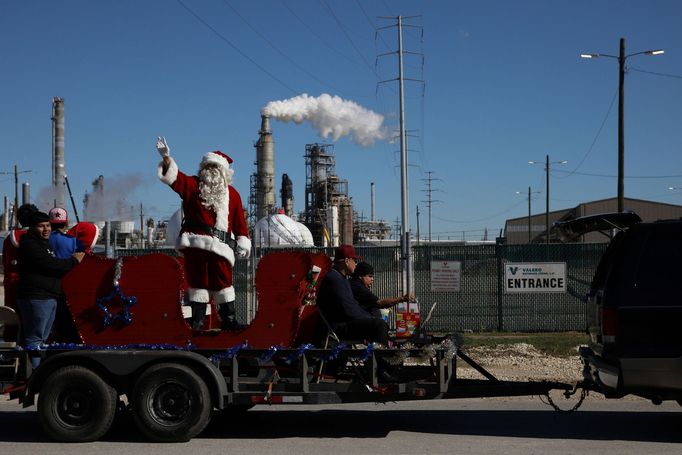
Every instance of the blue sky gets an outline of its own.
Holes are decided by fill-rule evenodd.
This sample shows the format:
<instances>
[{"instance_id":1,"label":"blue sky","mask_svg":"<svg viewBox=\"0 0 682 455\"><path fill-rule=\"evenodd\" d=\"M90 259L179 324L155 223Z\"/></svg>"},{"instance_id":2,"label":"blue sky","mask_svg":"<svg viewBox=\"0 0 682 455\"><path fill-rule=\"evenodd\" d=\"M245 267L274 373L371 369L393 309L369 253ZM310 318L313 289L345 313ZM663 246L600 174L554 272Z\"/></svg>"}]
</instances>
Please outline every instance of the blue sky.
<instances>
[{"instance_id":1,"label":"blue sky","mask_svg":"<svg viewBox=\"0 0 682 455\"><path fill-rule=\"evenodd\" d=\"M247 200L261 110L267 103L300 95L334 94L383 115L386 128L397 129L398 85L378 82L397 77L397 58L376 56L397 50L396 29L375 30L395 23L378 16L420 16L404 22L422 27L405 29L404 49L424 55L424 66L418 56L406 57L405 76L425 83L406 82L406 116L409 138L411 231L416 232L416 205L420 206L420 233L426 234L425 180L432 171L434 195L432 235L480 240L486 228L493 239L508 219L527 215L526 190L533 187L533 213L544 213L545 181L543 165L529 165L528 160L569 160L567 165L552 165L550 199L552 209L568 208L585 201L616 196L618 60L612 59L580 60L581 51L618 55L619 38L625 38L627 54L663 47L663 56L636 55L629 59L625 85L625 196L682 205L682 191L668 191L668 186L682 186L682 27L682 3L673 0L611 1L222 0L4 1L0 1L0 155L0 171L31 170L19 179L30 182L34 198L50 182L51 102L56 95L66 100L66 167L77 202L99 174L132 206L144 205L146 213L156 219L168 217L178 205L177 197L156 178L155 136L164 134L181 169L194 172L202 154L218 148L235 158L235 186ZM370 211L370 182L376 183L376 216L393 224L400 213L399 144L381 140L364 148L343 137L335 142L337 175L348 180L355 209L367 218ZM296 211L303 210L305 181L304 144L324 141L309 124L272 122L278 190L283 172L293 179ZM0 195L14 196L13 176L0 174Z\"/></svg>"}]
</instances>

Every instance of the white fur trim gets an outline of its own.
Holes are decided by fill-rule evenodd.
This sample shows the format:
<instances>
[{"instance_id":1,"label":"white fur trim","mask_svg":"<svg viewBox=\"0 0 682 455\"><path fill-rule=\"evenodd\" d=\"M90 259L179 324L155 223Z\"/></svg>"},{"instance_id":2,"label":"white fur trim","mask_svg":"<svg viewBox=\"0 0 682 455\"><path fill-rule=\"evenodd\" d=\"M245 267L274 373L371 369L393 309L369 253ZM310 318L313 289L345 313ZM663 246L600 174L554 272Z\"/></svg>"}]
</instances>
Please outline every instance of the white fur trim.
<instances>
[{"instance_id":1,"label":"white fur trim","mask_svg":"<svg viewBox=\"0 0 682 455\"><path fill-rule=\"evenodd\" d=\"M238 247L242 250L246 252L246 253L243 257L249 258L248 257L250 256L251 248L251 242L249 238L245 236L238 236L236 240L237 244Z\"/></svg>"},{"instance_id":2,"label":"white fur trim","mask_svg":"<svg viewBox=\"0 0 682 455\"><path fill-rule=\"evenodd\" d=\"M101 232L99 227L94 223L92 223L95 228L95 235L93 239L93 240L89 246L89 248L93 248L98 240L100 236Z\"/></svg>"},{"instance_id":3,"label":"white fur trim","mask_svg":"<svg viewBox=\"0 0 682 455\"><path fill-rule=\"evenodd\" d=\"M220 304L232 301L234 301L236 297L234 287L230 286L222 289L218 291L212 291L213 296L215 304Z\"/></svg>"},{"instance_id":4,"label":"white fur trim","mask_svg":"<svg viewBox=\"0 0 682 455\"><path fill-rule=\"evenodd\" d=\"M210 301L210 296L208 290L204 289L188 288L188 297L190 302L207 303Z\"/></svg>"},{"instance_id":5,"label":"white fur trim","mask_svg":"<svg viewBox=\"0 0 682 455\"><path fill-rule=\"evenodd\" d=\"M225 195L220 202L219 206L216 209L216 221L214 227L219 230L226 231L228 230L229 208L229 185L226 189Z\"/></svg>"},{"instance_id":6,"label":"white fur trim","mask_svg":"<svg viewBox=\"0 0 682 455\"><path fill-rule=\"evenodd\" d=\"M11 244L16 248L20 247L19 246L19 242L16 236L17 229L12 229L9 236L10 238Z\"/></svg>"},{"instance_id":7,"label":"white fur trim","mask_svg":"<svg viewBox=\"0 0 682 455\"><path fill-rule=\"evenodd\" d=\"M229 246L222 242L217 238L212 236L183 232L179 237L176 246L177 249L190 248L196 248L212 252L226 258L231 265L234 265L235 259L234 252Z\"/></svg>"},{"instance_id":8,"label":"white fur trim","mask_svg":"<svg viewBox=\"0 0 682 455\"><path fill-rule=\"evenodd\" d=\"M173 159L173 158L169 157L170 159L170 164L165 174L163 174L163 161L159 164L158 169L158 176L161 181L166 184L171 185L176 181L178 174L179 170L177 165Z\"/></svg>"},{"instance_id":9,"label":"white fur trim","mask_svg":"<svg viewBox=\"0 0 682 455\"><path fill-rule=\"evenodd\" d=\"M207 152L203 157L200 166L202 167L208 164L215 164L226 170L230 169L230 165L227 159L213 152Z\"/></svg>"}]
</instances>

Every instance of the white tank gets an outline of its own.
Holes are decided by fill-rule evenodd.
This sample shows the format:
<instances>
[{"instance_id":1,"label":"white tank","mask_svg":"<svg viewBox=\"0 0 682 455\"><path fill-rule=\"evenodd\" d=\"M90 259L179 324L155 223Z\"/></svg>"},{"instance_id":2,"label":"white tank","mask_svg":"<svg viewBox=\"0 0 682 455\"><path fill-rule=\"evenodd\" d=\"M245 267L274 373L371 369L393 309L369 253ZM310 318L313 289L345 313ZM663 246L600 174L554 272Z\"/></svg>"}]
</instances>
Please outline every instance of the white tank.
<instances>
[{"instance_id":1,"label":"white tank","mask_svg":"<svg viewBox=\"0 0 682 455\"><path fill-rule=\"evenodd\" d=\"M180 208L170 217L167 224L165 233L166 237L166 245L175 247L176 243L180 233L182 223L183 215L182 209Z\"/></svg>"},{"instance_id":2,"label":"white tank","mask_svg":"<svg viewBox=\"0 0 682 455\"><path fill-rule=\"evenodd\" d=\"M254 244L259 247L288 247L293 246L306 247L310 247L314 246L312 235L308 229L302 224L283 214L275 214L264 217L257 222L254 229Z\"/></svg>"},{"instance_id":3,"label":"white tank","mask_svg":"<svg viewBox=\"0 0 682 455\"><path fill-rule=\"evenodd\" d=\"M119 228L119 233L124 234L132 234L134 231L135 226L135 222L133 221L120 221Z\"/></svg>"}]
</instances>

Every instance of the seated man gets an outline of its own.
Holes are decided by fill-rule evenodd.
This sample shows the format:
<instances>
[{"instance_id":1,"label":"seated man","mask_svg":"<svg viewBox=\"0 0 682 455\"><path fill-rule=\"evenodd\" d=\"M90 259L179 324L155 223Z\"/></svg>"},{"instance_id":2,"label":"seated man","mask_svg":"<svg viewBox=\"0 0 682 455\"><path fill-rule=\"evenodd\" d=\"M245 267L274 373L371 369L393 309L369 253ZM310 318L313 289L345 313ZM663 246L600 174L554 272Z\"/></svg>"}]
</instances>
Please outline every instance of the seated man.
<instances>
[{"instance_id":1,"label":"seated man","mask_svg":"<svg viewBox=\"0 0 682 455\"><path fill-rule=\"evenodd\" d=\"M355 268L350 283L354 297L358 302L362 308L376 318L382 318L380 310L390 308L402 302L411 302L415 301L414 295L408 294L403 295L396 298L387 298L381 299L372 292L371 288L374 282L374 269L372 265L366 262L359 262Z\"/></svg>"},{"instance_id":2,"label":"seated man","mask_svg":"<svg viewBox=\"0 0 682 455\"><path fill-rule=\"evenodd\" d=\"M336 335L342 340L355 339L362 339L368 342L376 342L388 346L388 324L382 319L373 317L370 313L364 310L354 298L348 278L354 271L359 258L354 247L350 245L342 245L336 248L332 268L325 276L320 286L317 298L318 307Z\"/></svg>"}]
</instances>

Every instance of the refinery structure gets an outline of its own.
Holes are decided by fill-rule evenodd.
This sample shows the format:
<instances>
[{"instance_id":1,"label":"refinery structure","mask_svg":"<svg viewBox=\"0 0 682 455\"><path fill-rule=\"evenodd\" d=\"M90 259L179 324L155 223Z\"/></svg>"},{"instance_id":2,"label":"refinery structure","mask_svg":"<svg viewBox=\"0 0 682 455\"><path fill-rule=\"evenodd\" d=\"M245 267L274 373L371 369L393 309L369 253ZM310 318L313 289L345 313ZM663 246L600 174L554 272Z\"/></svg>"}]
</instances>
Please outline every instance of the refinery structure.
<instances>
[{"instance_id":1,"label":"refinery structure","mask_svg":"<svg viewBox=\"0 0 682 455\"><path fill-rule=\"evenodd\" d=\"M337 175L335 153L333 144L310 143L305 145L304 160L306 178L304 208L296 216L294 204L294 183L287 174L282 174L280 192L280 205L276 203L275 162L275 145L268 115L262 114L259 137L254 146L256 150L255 171L251 176L250 182L248 219L254 228L254 237L256 246L320 246L327 247L360 242L387 240L392 229L384 222L374 220L374 189L372 185L372 219L358 221L354 213L348 181ZM298 243L293 239L308 239L312 239ZM286 217L292 221L284 221Z\"/></svg>"},{"instance_id":2,"label":"refinery structure","mask_svg":"<svg viewBox=\"0 0 682 455\"><path fill-rule=\"evenodd\" d=\"M256 246L268 247L287 246L316 247L330 247L346 244L387 240L391 235L389 224L374 219L374 183L371 188L371 218L367 219L354 213L348 181L336 174L336 158L333 144L313 143L304 145L305 187L304 205L297 214L294 204L294 183L286 173L281 176L278 205L276 197L275 158L275 143L270 126L270 116L262 114L260 127L255 145L255 172L251 175L248 208L248 218ZM84 192L82 218L97 224L103 233L110 232L110 242L121 248L134 248L172 244L172 234L178 227L167 225L180 222L182 214L176 214L167 220L157 221L144 217L142 204L138 209L117 194L116 189L108 188L103 174L92 180L91 188ZM0 220L0 230L6 230L15 225L13 215L16 204L32 202L50 206L40 208L47 211L51 206L66 207L75 222L79 214L69 187L70 207L67 197L67 182L65 152L65 107L63 98L54 97L52 101L52 139L51 162L52 175L49 202L31 200L28 181L22 184L22 200L18 202L18 194L13 204L4 196L4 211ZM170 235L166 235L167 227Z\"/></svg>"}]
</instances>

